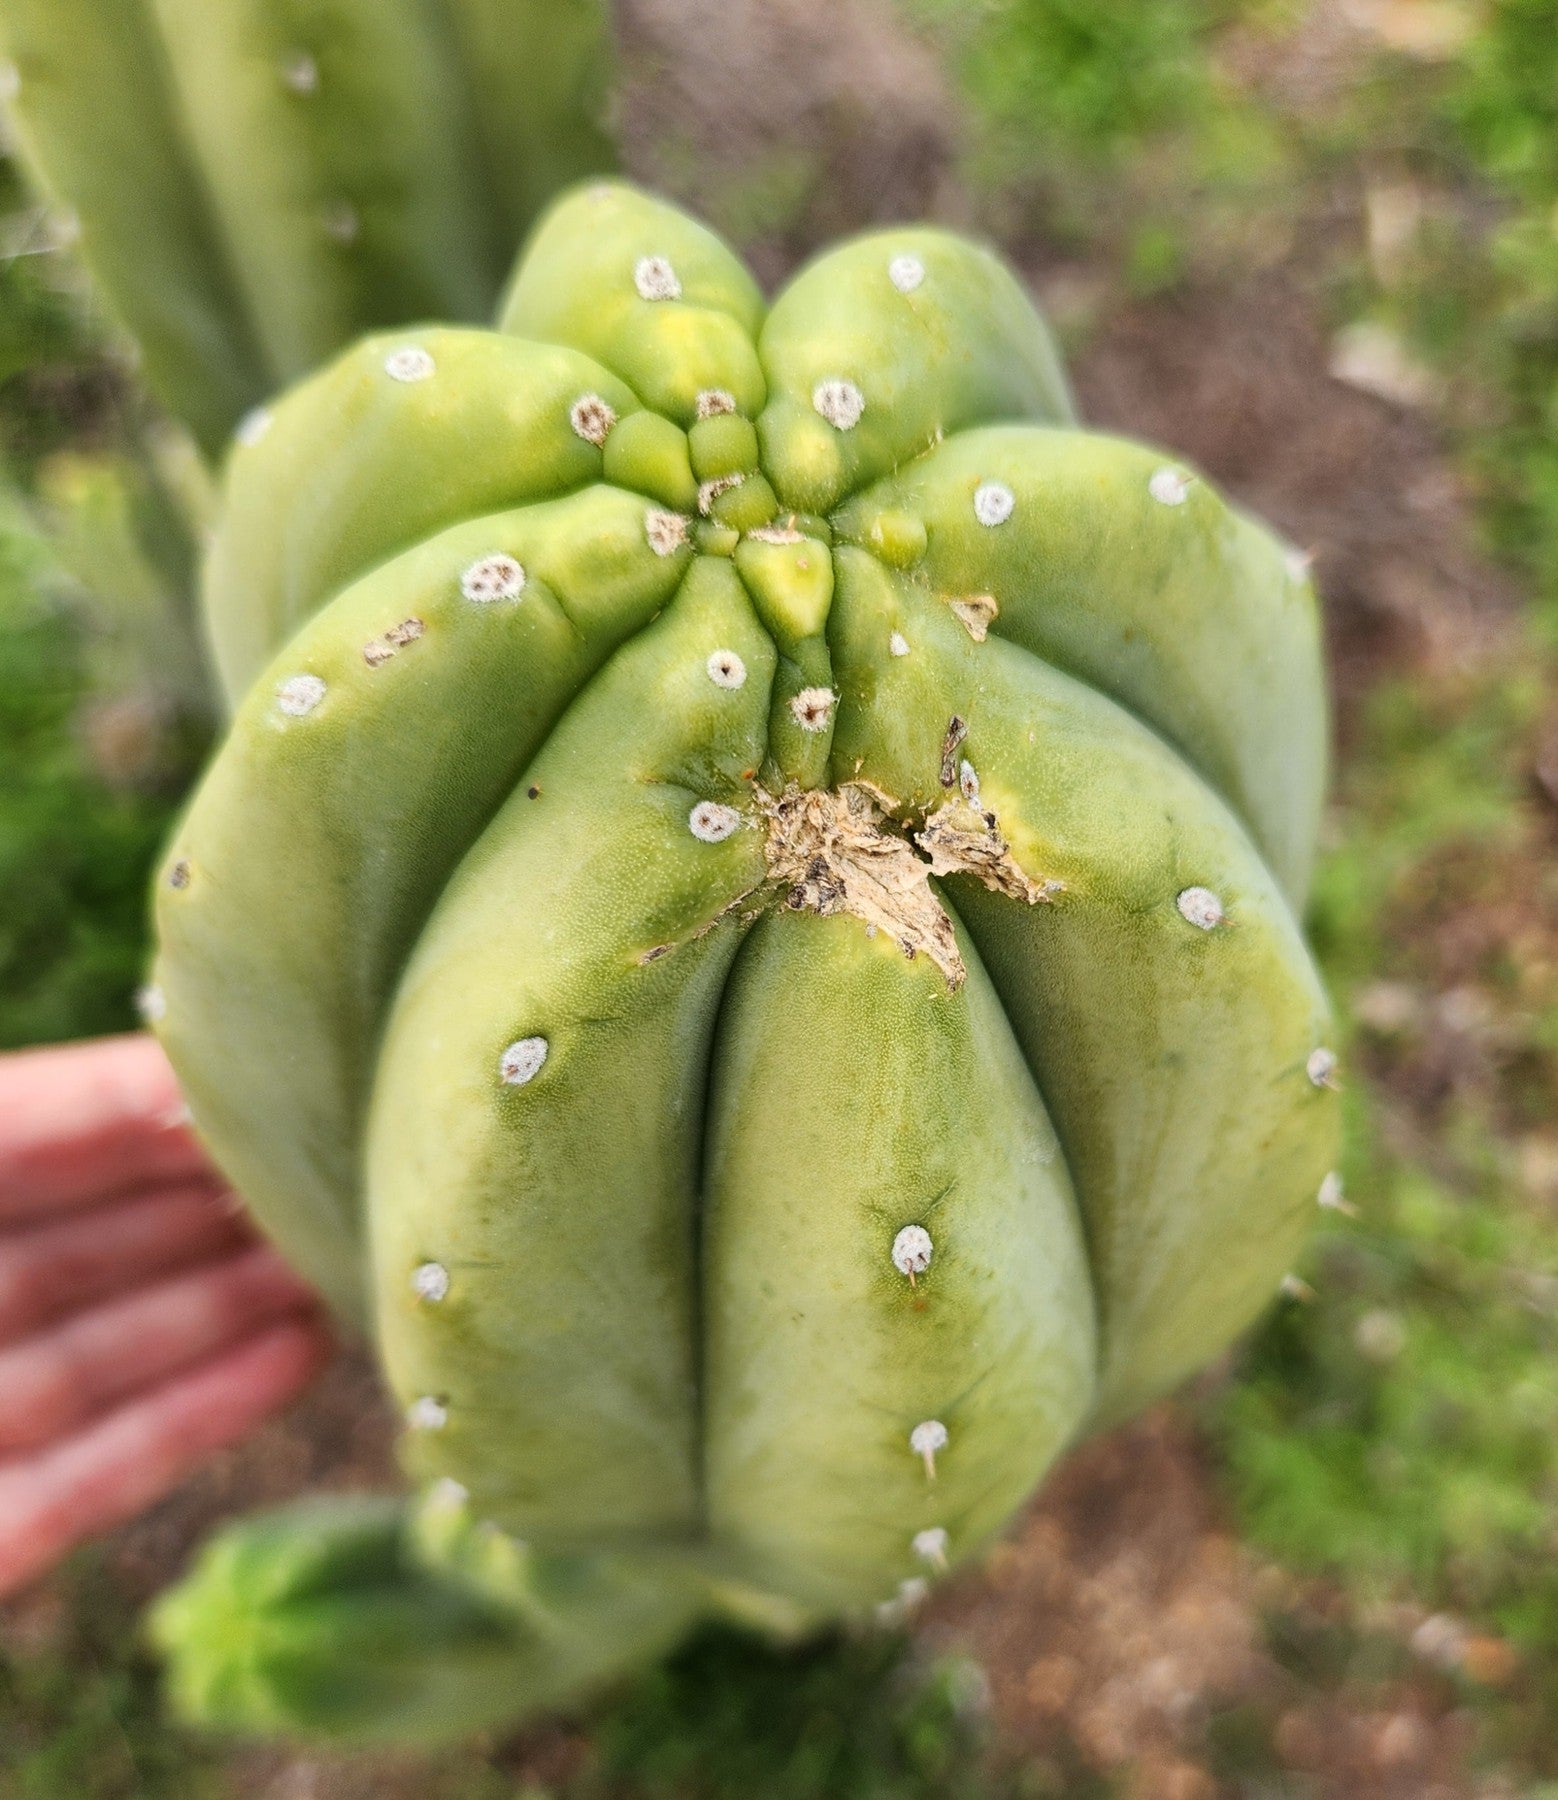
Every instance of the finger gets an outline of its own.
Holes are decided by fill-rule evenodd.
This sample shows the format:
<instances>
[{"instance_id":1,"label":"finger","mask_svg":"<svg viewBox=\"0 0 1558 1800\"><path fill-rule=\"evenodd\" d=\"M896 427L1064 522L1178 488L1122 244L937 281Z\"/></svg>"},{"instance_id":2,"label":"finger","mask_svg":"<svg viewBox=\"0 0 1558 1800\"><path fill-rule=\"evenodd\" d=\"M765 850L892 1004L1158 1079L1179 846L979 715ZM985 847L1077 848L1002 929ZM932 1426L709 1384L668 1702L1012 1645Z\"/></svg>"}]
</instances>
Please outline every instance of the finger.
<instances>
[{"instance_id":1,"label":"finger","mask_svg":"<svg viewBox=\"0 0 1558 1800\"><path fill-rule=\"evenodd\" d=\"M0 1234L0 1346L11 1343L49 1321L164 1274L208 1260L252 1240L252 1231L230 1194L208 1181L137 1194L93 1209Z\"/></svg>"},{"instance_id":2,"label":"finger","mask_svg":"<svg viewBox=\"0 0 1558 1800\"><path fill-rule=\"evenodd\" d=\"M216 1263L164 1281L75 1316L41 1334L0 1351L0 1456L14 1455L63 1438L117 1402L200 1362L279 1315L311 1306L313 1295L270 1248L255 1247Z\"/></svg>"},{"instance_id":3,"label":"finger","mask_svg":"<svg viewBox=\"0 0 1558 1800\"><path fill-rule=\"evenodd\" d=\"M0 1597L41 1574L78 1542L123 1523L160 1498L214 1452L243 1438L265 1417L294 1398L327 1361L331 1346L322 1326L314 1319L292 1318L269 1327L207 1363L138 1398L41 1455L0 1467Z\"/></svg>"},{"instance_id":4,"label":"finger","mask_svg":"<svg viewBox=\"0 0 1558 1800\"><path fill-rule=\"evenodd\" d=\"M93 1204L104 1197L160 1182L187 1179L209 1173L209 1162L189 1130L183 1102L170 1067L155 1041L141 1033L0 1056L0 1219L25 1218L68 1207Z\"/></svg>"}]
</instances>

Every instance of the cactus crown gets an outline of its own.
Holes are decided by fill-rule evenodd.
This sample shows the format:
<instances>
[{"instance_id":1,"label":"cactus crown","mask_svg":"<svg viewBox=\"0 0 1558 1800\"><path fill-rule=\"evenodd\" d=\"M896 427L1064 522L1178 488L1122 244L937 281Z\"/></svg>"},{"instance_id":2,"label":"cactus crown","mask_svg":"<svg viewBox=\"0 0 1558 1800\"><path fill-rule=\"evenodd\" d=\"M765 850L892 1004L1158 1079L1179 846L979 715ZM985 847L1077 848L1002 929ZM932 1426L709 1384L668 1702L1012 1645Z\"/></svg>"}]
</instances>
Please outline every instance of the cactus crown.
<instances>
[{"instance_id":1,"label":"cactus crown","mask_svg":"<svg viewBox=\"0 0 1558 1800\"><path fill-rule=\"evenodd\" d=\"M1050 340L1014 277L989 253L941 230L896 228L847 243L807 267L766 312L749 274L704 227L632 188L608 183L558 201L522 256L495 332L432 327L368 341L285 398L235 449L206 598L234 727L173 845L158 897L162 1034L217 1154L276 1234L344 1309L371 1320L406 1421L404 1458L448 1528L420 1535L423 1558L517 1617L565 1566L645 1609L636 1644L711 1604L789 1622L901 1599L996 1532L1078 1430L1129 1411L1209 1357L1267 1301L1301 1240L1332 1154L1335 1100L1315 1076L1327 1009L1297 927L1325 766L1315 602L1279 543L1169 459L1075 427ZM602 1666L596 1601L580 1602L580 1671Z\"/></svg>"}]
</instances>

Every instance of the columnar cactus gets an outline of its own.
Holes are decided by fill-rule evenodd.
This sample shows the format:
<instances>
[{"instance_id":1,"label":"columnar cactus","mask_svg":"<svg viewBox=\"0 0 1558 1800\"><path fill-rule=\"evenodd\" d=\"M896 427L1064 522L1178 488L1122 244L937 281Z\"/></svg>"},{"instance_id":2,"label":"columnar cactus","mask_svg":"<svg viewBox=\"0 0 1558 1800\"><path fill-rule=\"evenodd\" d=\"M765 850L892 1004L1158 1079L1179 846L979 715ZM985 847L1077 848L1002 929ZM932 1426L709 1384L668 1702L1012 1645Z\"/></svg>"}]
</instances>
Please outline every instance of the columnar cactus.
<instances>
[{"instance_id":1,"label":"columnar cactus","mask_svg":"<svg viewBox=\"0 0 1558 1800\"><path fill-rule=\"evenodd\" d=\"M9 59L10 111L28 159L49 194L79 220L84 255L107 299L141 346L150 382L207 444L219 444L242 413L370 328L423 318L486 319L515 245L557 187L613 162L600 126L606 21L603 0L224 0L2 0L0 54Z\"/></svg>"},{"instance_id":2,"label":"columnar cactus","mask_svg":"<svg viewBox=\"0 0 1558 1800\"><path fill-rule=\"evenodd\" d=\"M276 404L235 449L205 600L234 722L159 872L154 1015L211 1148L280 1243L379 1343L423 1501L410 1526L248 1527L163 1608L180 1691L197 1714L231 1724L452 1730L601 1677L715 1607L783 1626L907 1602L996 1534L1077 1434L1124 1416L1214 1356L1274 1295L1326 1186L1337 1126L1326 1003L1298 926L1322 794L1326 725L1314 599L1302 561L1173 458L1076 428L1049 338L1018 284L993 255L941 230L899 227L848 242L802 271L767 312L747 271L708 230L637 191L610 183L566 196L538 226L492 331L428 327L368 340ZM452 1649L389 1624L431 1582L451 1583ZM289 1695L342 1659L359 1685L325 1718ZM389 1703L470 1664L465 1705Z\"/></svg>"}]
</instances>

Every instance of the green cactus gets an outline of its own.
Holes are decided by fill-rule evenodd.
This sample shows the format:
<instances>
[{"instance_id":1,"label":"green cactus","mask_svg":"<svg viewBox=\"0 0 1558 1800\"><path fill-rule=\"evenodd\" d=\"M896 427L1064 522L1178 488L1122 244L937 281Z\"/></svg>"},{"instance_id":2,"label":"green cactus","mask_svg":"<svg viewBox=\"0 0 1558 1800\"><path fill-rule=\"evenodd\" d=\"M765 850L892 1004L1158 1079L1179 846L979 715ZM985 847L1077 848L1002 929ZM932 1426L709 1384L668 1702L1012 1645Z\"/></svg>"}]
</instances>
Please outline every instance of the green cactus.
<instances>
[{"instance_id":1,"label":"green cactus","mask_svg":"<svg viewBox=\"0 0 1558 1800\"><path fill-rule=\"evenodd\" d=\"M281 384L299 377L365 330L420 318L486 319L510 257L538 210L557 188L614 160L601 128L606 24L604 0L7 0L0 8L0 54L10 60L11 118L40 185L79 221L85 260L114 311L140 344L150 384L208 447L219 446L238 418Z\"/></svg>"},{"instance_id":2,"label":"green cactus","mask_svg":"<svg viewBox=\"0 0 1558 1800\"><path fill-rule=\"evenodd\" d=\"M234 452L205 602L234 721L160 871L154 1014L203 1132L265 1225L345 1313L371 1329L405 1419L404 1464L432 1498L383 1563L466 1595L427 1647L425 1699L470 1665L465 1703L377 1704L415 1679L415 1645L386 1625L383 1671L334 1711L294 1701L265 1648L278 1631L310 1665L367 1669L389 1577L328 1579L301 1526L244 1528L160 1615L186 1705L224 1724L424 1734L515 1713L602 1678L716 1610L785 1630L916 1597L927 1579L988 1543L1077 1435L1127 1414L1201 1365L1267 1305L1326 1195L1337 1127L1326 1001L1299 931L1325 771L1326 714L1314 598L1302 561L1171 458L1077 428L1045 327L996 257L942 230L895 227L821 256L766 311L747 271L699 224L627 186L571 193L537 226L493 332L431 327L369 340L285 397ZM312 1571L306 1622L245 1570L295 1555Z\"/></svg>"}]
</instances>

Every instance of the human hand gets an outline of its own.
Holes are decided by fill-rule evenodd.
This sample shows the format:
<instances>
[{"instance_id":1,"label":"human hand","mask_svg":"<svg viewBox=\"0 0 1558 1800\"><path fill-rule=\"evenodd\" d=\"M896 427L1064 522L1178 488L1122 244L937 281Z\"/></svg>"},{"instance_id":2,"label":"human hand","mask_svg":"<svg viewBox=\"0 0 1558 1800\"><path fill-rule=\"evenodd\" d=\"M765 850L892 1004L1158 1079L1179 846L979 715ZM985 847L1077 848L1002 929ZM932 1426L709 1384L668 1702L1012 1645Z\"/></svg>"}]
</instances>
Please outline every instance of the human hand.
<instances>
[{"instance_id":1,"label":"human hand","mask_svg":"<svg viewBox=\"0 0 1558 1800\"><path fill-rule=\"evenodd\" d=\"M152 1038L132 1035L0 1056L0 1597L39 1575L75 1545L134 1516L173 1488L207 1456L239 1439L299 1392L329 1357L329 1339L314 1295L255 1234L189 1131L174 1076Z\"/></svg>"}]
</instances>

